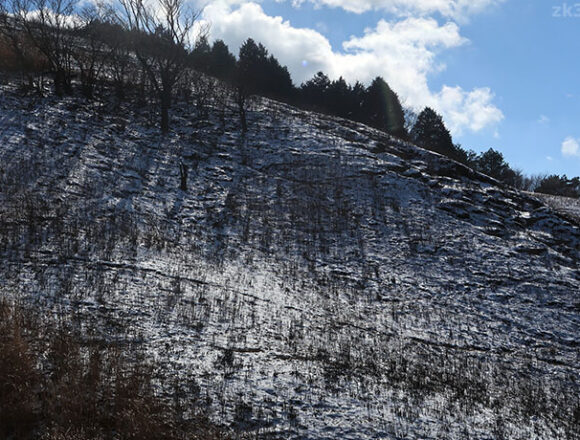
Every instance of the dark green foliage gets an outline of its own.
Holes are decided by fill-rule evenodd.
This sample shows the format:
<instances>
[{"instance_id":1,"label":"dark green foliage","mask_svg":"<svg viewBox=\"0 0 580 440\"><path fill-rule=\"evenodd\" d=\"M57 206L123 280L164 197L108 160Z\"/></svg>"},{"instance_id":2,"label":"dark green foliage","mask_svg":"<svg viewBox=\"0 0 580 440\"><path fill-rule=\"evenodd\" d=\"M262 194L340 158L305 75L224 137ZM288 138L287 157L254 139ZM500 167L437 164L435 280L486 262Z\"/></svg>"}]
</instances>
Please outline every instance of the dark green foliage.
<instances>
[{"instance_id":1,"label":"dark green foliage","mask_svg":"<svg viewBox=\"0 0 580 440\"><path fill-rule=\"evenodd\" d=\"M351 89L344 79L341 76L339 79L332 82L327 88L327 98L326 102L329 108L335 109L335 114L340 117L347 118L352 117L352 107L358 103L352 101L352 93Z\"/></svg>"},{"instance_id":2,"label":"dark green foliage","mask_svg":"<svg viewBox=\"0 0 580 440\"><path fill-rule=\"evenodd\" d=\"M248 38L239 49L238 62L238 81L244 85L244 87L252 93L257 93L262 90L264 81L266 78L266 66L268 58L268 50L260 43L256 43L253 39Z\"/></svg>"},{"instance_id":3,"label":"dark green foliage","mask_svg":"<svg viewBox=\"0 0 580 440\"><path fill-rule=\"evenodd\" d=\"M562 176L554 175L550 175L550 176L543 178L534 192L568 197L579 198L580 196L580 178L578 177L568 179L566 175Z\"/></svg>"},{"instance_id":4,"label":"dark green foliage","mask_svg":"<svg viewBox=\"0 0 580 440\"><path fill-rule=\"evenodd\" d=\"M136 77L134 58L141 64L140 84L143 95L147 86L157 95L161 112L161 132L169 131L169 112L176 85L185 90L192 85L187 84L185 78L195 82L184 71L189 67L234 85L236 93L234 99L239 110L242 132L247 130L246 114L249 96L254 94L267 96L305 108L364 123L401 138L409 138L420 146L451 158L519 189L573 197L580 197L580 183L578 178L569 179L565 176L526 176L509 166L499 151L491 149L479 155L454 143L450 133L439 114L427 107L418 116L411 110L403 108L397 95L381 77L377 77L367 89L359 81L351 86L341 77L334 81L321 71L296 90L289 72L264 46L250 38L240 47L238 61L222 40L216 40L211 47L206 36L201 35L191 51L185 31L175 33L177 29L168 29L173 22L157 22L157 27L118 22L88 9L83 13L84 25L72 31L61 32L63 36L86 40L83 45L66 46L59 49L73 55L83 94L92 99L96 87L104 80L112 80L118 99L125 95L127 81ZM35 38L40 30L46 31L47 23L24 29L28 22L25 8L14 16L25 31L14 33L6 23L8 8L0 2L0 44L0 69L19 69L26 73L32 89L35 75L51 65L54 71L56 91L61 94L69 89L73 72L66 71L50 60L42 38ZM135 20L143 20L148 11L141 2ZM67 1L66 7L74 2Z\"/></svg>"},{"instance_id":5,"label":"dark green foliage","mask_svg":"<svg viewBox=\"0 0 580 440\"><path fill-rule=\"evenodd\" d=\"M328 92L331 85L331 82L327 75L322 72L318 72L313 78L302 84L300 91L301 102L307 107L316 110L326 112L331 112L327 101Z\"/></svg>"},{"instance_id":6,"label":"dark green foliage","mask_svg":"<svg viewBox=\"0 0 580 440\"><path fill-rule=\"evenodd\" d=\"M508 173L511 169L505 160L502 153L491 148L477 157L475 166L477 170L485 174L498 180L502 181L506 178Z\"/></svg>"},{"instance_id":7,"label":"dark green foliage","mask_svg":"<svg viewBox=\"0 0 580 440\"><path fill-rule=\"evenodd\" d=\"M211 61L211 48L205 35L204 35L199 38L189 56L192 67L199 71L206 73L210 73Z\"/></svg>"},{"instance_id":8,"label":"dark green foliage","mask_svg":"<svg viewBox=\"0 0 580 440\"><path fill-rule=\"evenodd\" d=\"M260 94L281 99L290 99L293 94L294 88L290 75L286 67L281 66L276 58L268 53L267 49L260 43L256 44L254 40L250 38L244 42L239 51L237 75L237 80L238 86L243 88L249 94Z\"/></svg>"},{"instance_id":9,"label":"dark green foliage","mask_svg":"<svg viewBox=\"0 0 580 440\"><path fill-rule=\"evenodd\" d=\"M170 30L160 25L155 30L153 33L149 33L134 31L131 32L132 42L138 58L152 58L162 66L159 70L170 70L162 68L169 64L175 59L183 59L188 54L183 45L175 41Z\"/></svg>"},{"instance_id":10,"label":"dark green foliage","mask_svg":"<svg viewBox=\"0 0 580 440\"><path fill-rule=\"evenodd\" d=\"M362 121L362 104L366 94L366 90L362 84L358 82L354 86L350 86L341 76L338 80L331 81L325 73L319 72L312 78L301 85L299 98L300 97L298 104L306 108L349 119Z\"/></svg>"},{"instance_id":11,"label":"dark green foliage","mask_svg":"<svg viewBox=\"0 0 580 440\"><path fill-rule=\"evenodd\" d=\"M405 137L405 119L404 112L397 95L381 77L377 77L372 83L367 90L362 105L363 121L374 127L398 137Z\"/></svg>"},{"instance_id":12,"label":"dark green foliage","mask_svg":"<svg viewBox=\"0 0 580 440\"><path fill-rule=\"evenodd\" d=\"M294 86L289 72L286 66L281 66L276 58L271 54L266 64L267 80L264 86L267 95L282 99L290 99L294 94Z\"/></svg>"},{"instance_id":13,"label":"dark green foliage","mask_svg":"<svg viewBox=\"0 0 580 440\"><path fill-rule=\"evenodd\" d=\"M274 56L269 56L267 49L261 44L256 42L250 38L244 42L240 49L234 77L236 92L235 98L240 118L241 129L244 134L248 130L246 114L248 96L257 94L287 101L293 100L294 88L290 75L286 67L282 67Z\"/></svg>"},{"instance_id":14,"label":"dark green foliage","mask_svg":"<svg viewBox=\"0 0 580 440\"><path fill-rule=\"evenodd\" d=\"M453 159L463 164L473 167L473 164L477 156L477 154L471 150L464 150L460 144L454 144L452 150L448 156Z\"/></svg>"},{"instance_id":15,"label":"dark green foliage","mask_svg":"<svg viewBox=\"0 0 580 440\"><path fill-rule=\"evenodd\" d=\"M508 163L506 162L502 153L491 148L488 150L476 156L472 151L466 152L463 150L466 155L467 159L466 163L476 170L480 172L496 179L506 184L520 189L524 189L525 183L525 179L523 175L520 171L512 169Z\"/></svg>"},{"instance_id":16,"label":"dark green foliage","mask_svg":"<svg viewBox=\"0 0 580 440\"><path fill-rule=\"evenodd\" d=\"M351 119L359 121L363 120L362 119L362 104L366 93L366 89L363 84L358 81L351 88L350 98L351 106L349 110L353 115Z\"/></svg>"},{"instance_id":17,"label":"dark green foliage","mask_svg":"<svg viewBox=\"0 0 580 440\"><path fill-rule=\"evenodd\" d=\"M314 110L362 122L399 137L406 137L404 112L397 95L387 84L381 77L375 79L368 89L358 82L352 87L341 77L337 80L331 81L324 72L319 72L312 78L301 85L299 105Z\"/></svg>"},{"instance_id":18,"label":"dark green foliage","mask_svg":"<svg viewBox=\"0 0 580 440\"><path fill-rule=\"evenodd\" d=\"M453 157L456 149L454 145L449 131L446 127L440 115L427 106L419 115L416 123L411 132L411 137L415 143L422 147L443 155Z\"/></svg>"},{"instance_id":19,"label":"dark green foliage","mask_svg":"<svg viewBox=\"0 0 580 440\"><path fill-rule=\"evenodd\" d=\"M236 60L234 55L229 50L228 46L221 40L216 40L213 44L211 49L210 56L209 74L217 78L224 80L232 80L233 78L236 67Z\"/></svg>"}]
</instances>

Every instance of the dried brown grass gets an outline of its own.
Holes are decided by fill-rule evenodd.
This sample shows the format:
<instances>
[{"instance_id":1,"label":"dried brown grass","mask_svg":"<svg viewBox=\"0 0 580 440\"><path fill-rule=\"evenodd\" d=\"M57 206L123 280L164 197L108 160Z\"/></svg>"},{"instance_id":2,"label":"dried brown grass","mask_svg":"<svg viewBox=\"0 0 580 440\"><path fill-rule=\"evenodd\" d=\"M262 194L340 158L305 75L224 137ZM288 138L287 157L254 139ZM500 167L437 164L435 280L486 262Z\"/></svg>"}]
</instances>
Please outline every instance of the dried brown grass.
<instances>
[{"instance_id":1,"label":"dried brown grass","mask_svg":"<svg viewBox=\"0 0 580 440\"><path fill-rule=\"evenodd\" d=\"M153 367L144 361L138 361L118 347L108 347L103 344L85 344L62 323L42 322L34 312L0 301L0 439L87 440L114 439L156 440L199 439L221 439L227 437L204 414L189 407L187 412L159 394L159 387L154 384Z\"/></svg>"}]
</instances>

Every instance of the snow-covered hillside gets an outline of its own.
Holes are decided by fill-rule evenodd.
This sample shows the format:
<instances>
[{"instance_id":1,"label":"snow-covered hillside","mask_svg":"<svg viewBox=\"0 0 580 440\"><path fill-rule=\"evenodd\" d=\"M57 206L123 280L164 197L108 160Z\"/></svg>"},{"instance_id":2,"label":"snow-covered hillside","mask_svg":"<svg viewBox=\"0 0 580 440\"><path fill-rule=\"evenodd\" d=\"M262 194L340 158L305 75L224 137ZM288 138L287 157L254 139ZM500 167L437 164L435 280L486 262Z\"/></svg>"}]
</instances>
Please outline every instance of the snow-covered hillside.
<instances>
[{"instance_id":1,"label":"snow-covered hillside","mask_svg":"<svg viewBox=\"0 0 580 440\"><path fill-rule=\"evenodd\" d=\"M268 438L363 439L577 439L580 434L580 228L533 197L505 188L463 166L359 124L302 111L267 100L258 100L249 114L250 133L241 136L235 114L228 112L222 122L217 108L210 111L209 120L199 120L193 105L179 103L174 109L172 134L162 139L147 108L127 103L118 108L105 103L86 103L78 98L22 97L9 82L0 91L0 296L18 296L55 312L72 311L91 338L142 343L163 367L163 374L174 376L211 407L218 422ZM180 190L180 161L188 167L187 191Z\"/></svg>"},{"instance_id":2,"label":"snow-covered hillside","mask_svg":"<svg viewBox=\"0 0 580 440\"><path fill-rule=\"evenodd\" d=\"M573 222L580 224L580 199L543 194L539 194L540 198L549 206L566 217L567 217Z\"/></svg>"}]
</instances>

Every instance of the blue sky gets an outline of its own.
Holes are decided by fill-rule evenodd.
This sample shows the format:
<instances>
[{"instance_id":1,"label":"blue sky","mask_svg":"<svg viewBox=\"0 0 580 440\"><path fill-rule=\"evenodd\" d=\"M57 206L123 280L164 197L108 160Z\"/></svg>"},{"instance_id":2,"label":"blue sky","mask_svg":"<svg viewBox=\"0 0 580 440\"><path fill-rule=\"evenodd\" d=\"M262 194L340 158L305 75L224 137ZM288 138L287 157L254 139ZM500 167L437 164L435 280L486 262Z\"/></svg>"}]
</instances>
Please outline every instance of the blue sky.
<instances>
[{"instance_id":1,"label":"blue sky","mask_svg":"<svg viewBox=\"0 0 580 440\"><path fill-rule=\"evenodd\" d=\"M456 141L479 152L491 147L502 151L510 164L530 174L550 173L580 176L580 4L555 0L530 1L514 0L205 0L204 20L209 22L211 37L224 39L234 53L245 38L252 37L261 42L284 64L288 66L296 83L300 83L321 69L333 79L341 75L351 82L357 79L367 83L376 75L383 76L406 104L418 109L429 104L442 114Z\"/></svg>"}]
</instances>

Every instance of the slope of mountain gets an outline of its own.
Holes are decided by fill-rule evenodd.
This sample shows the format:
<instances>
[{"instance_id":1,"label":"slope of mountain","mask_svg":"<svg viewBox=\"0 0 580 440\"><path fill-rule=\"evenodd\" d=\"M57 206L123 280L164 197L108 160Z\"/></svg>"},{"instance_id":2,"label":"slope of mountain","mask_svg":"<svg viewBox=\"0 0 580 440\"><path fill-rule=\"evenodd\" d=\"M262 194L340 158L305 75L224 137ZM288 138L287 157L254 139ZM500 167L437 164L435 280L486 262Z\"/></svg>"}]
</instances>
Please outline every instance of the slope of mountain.
<instances>
[{"instance_id":1,"label":"slope of mountain","mask_svg":"<svg viewBox=\"0 0 580 440\"><path fill-rule=\"evenodd\" d=\"M544 194L538 194L539 197L549 206L569 219L573 223L580 224L580 199Z\"/></svg>"},{"instance_id":2,"label":"slope of mountain","mask_svg":"<svg viewBox=\"0 0 580 440\"><path fill-rule=\"evenodd\" d=\"M352 122L297 110L269 100L256 100L249 115L250 133L240 135L235 113L212 106L207 120L200 120L193 106L182 102L175 106L173 132L162 138L154 125L156 117L139 105L21 96L11 82L4 81L0 95L0 295L28 301L55 313L72 312L89 338L143 344L161 366L160 373L174 377L213 409L216 419L238 431L254 432L259 438L574 439L580 435L580 269L580 226L530 195L519 193L450 160ZM188 168L187 191L181 190L180 162Z\"/></svg>"}]
</instances>

